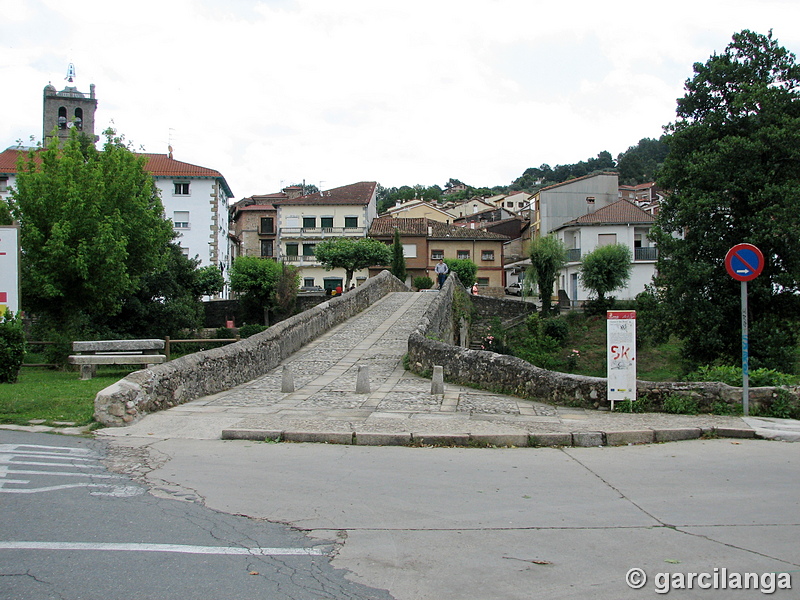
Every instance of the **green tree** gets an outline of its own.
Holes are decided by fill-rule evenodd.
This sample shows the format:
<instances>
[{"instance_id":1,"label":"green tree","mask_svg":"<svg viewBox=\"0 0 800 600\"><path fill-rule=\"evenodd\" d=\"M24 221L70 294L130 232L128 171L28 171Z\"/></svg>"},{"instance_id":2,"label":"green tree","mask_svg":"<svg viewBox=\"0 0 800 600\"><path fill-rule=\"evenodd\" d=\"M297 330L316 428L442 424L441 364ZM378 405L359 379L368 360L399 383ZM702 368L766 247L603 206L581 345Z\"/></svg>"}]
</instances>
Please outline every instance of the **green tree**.
<instances>
[{"instance_id":1,"label":"green tree","mask_svg":"<svg viewBox=\"0 0 800 600\"><path fill-rule=\"evenodd\" d=\"M734 364L740 355L740 337L737 332L740 321L739 284L726 273L724 258L731 246L745 242L758 246L765 256L764 272L748 284L752 365L792 371L800 311L800 211L797 204L800 193L800 70L794 56L772 38L745 30L736 34L724 52L694 65L694 76L685 83L686 95L678 101L676 121L666 127L669 150L657 183L671 192L660 209L652 236L659 247L658 275L655 280L659 300L667 305L673 331L683 338L686 358L705 364L720 358Z\"/></svg>"},{"instance_id":2,"label":"green tree","mask_svg":"<svg viewBox=\"0 0 800 600\"><path fill-rule=\"evenodd\" d=\"M254 256L239 256L234 261L230 270L230 282L231 290L240 295L241 309L245 315L245 319L257 319L265 325L269 325L269 311L274 306L276 290L283 274L283 268L281 264L272 260Z\"/></svg>"},{"instance_id":3,"label":"green tree","mask_svg":"<svg viewBox=\"0 0 800 600\"><path fill-rule=\"evenodd\" d=\"M458 275L459 281L467 288L471 288L475 281L477 270L477 266L471 259L445 259L444 262L450 270Z\"/></svg>"},{"instance_id":4,"label":"green tree","mask_svg":"<svg viewBox=\"0 0 800 600\"><path fill-rule=\"evenodd\" d=\"M632 267L632 253L628 246L621 244L611 244L597 248L583 257L580 269L580 274L583 286L597 294L597 301L598 309L602 311L607 308L606 294L610 293L625 286L630 278Z\"/></svg>"},{"instance_id":5,"label":"green tree","mask_svg":"<svg viewBox=\"0 0 800 600\"><path fill-rule=\"evenodd\" d=\"M407 275L405 258L398 228L395 228L392 248L391 273L401 281L405 283Z\"/></svg>"},{"instance_id":6,"label":"green tree","mask_svg":"<svg viewBox=\"0 0 800 600\"><path fill-rule=\"evenodd\" d=\"M391 252L388 246L382 242L371 238L361 238L357 240L349 238L338 238L331 240L326 240L316 245L315 252L316 258L325 266L326 270L339 269L344 269L346 273L345 289L349 288L355 271L378 265L389 265L392 259Z\"/></svg>"},{"instance_id":7,"label":"green tree","mask_svg":"<svg viewBox=\"0 0 800 600\"><path fill-rule=\"evenodd\" d=\"M216 294L224 288L224 280L218 267L210 265L197 269L198 260L187 258L176 243L168 246L162 268L144 278L140 289L126 300L120 313L111 317L98 316L94 324L102 333L110 336L155 337L173 336L181 329L195 330L203 326L204 312L201 296Z\"/></svg>"},{"instance_id":8,"label":"green tree","mask_svg":"<svg viewBox=\"0 0 800 600\"><path fill-rule=\"evenodd\" d=\"M554 284L560 270L566 263L567 253L563 243L555 235L551 235L537 237L532 240L530 251L531 265L527 270L525 279L538 287L540 299L542 303L542 313L546 315L551 312L551 299L553 295Z\"/></svg>"},{"instance_id":9,"label":"green tree","mask_svg":"<svg viewBox=\"0 0 800 600\"><path fill-rule=\"evenodd\" d=\"M103 150L99 152L86 137L74 130L62 146L54 142L45 150L30 153L19 162L16 183L10 202L13 216L20 224L22 307L60 331L89 330L95 316L112 316L120 312L126 299L138 291L144 278L161 268L166 249L173 235L151 175L144 170L145 158L134 154L113 130L106 130Z\"/></svg>"},{"instance_id":10,"label":"green tree","mask_svg":"<svg viewBox=\"0 0 800 600\"><path fill-rule=\"evenodd\" d=\"M293 265L289 265L285 263L281 263L281 270L275 290L274 299L275 310L280 314L284 316L289 316L294 310L300 283L300 276L299 269Z\"/></svg>"},{"instance_id":11,"label":"green tree","mask_svg":"<svg viewBox=\"0 0 800 600\"><path fill-rule=\"evenodd\" d=\"M661 139L642 138L636 146L632 146L618 156L617 162L620 184L633 185L654 181L659 168L663 163L669 150L663 135Z\"/></svg>"},{"instance_id":12,"label":"green tree","mask_svg":"<svg viewBox=\"0 0 800 600\"><path fill-rule=\"evenodd\" d=\"M25 349L25 342L22 319L14 315L10 310L6 310L0 317L0 383L16 383L24 357Z\"/></svg>"}]
</instances>

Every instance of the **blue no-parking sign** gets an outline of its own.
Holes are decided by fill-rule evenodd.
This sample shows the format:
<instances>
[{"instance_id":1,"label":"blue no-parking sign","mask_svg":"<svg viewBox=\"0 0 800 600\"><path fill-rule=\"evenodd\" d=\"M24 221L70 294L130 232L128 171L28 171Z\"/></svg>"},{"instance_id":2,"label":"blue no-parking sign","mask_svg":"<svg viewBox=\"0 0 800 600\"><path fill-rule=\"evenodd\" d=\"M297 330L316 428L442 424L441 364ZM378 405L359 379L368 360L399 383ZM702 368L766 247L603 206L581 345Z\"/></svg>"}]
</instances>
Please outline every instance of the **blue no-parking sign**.
<instances>
[{"instance_id":1,"label":"blue no-parking sign","mask_svg":"<svg viewBox=\"0 0 800 600\"><path fill-rule=\"evenodd\" d=\"M725 265L728 272L733 278L739 281L749 281L757 277L762 271L764 267L764 257L760 250L754 245L745 243L740 243L729 250L725 258Z\"/></svg>"}]
</instances>

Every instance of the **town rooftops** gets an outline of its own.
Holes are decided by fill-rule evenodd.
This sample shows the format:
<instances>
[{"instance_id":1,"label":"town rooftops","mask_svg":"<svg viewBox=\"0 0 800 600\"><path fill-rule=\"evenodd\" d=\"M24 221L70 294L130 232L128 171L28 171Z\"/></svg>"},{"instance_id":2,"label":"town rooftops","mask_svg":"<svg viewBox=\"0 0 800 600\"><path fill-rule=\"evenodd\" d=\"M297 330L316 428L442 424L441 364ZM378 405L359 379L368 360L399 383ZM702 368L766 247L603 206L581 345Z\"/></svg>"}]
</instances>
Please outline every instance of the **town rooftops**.
<instances>
[{"instance_id":1,"label":"town rooftops","mask_svg":"<svg viewBox=\"0 0 800 600\"><path fill-rule=\"evenodd\" d=\"M172 159L169 155L163 154L137 153L138 156L145 156L145 168L154 178L173 178L214 179L219 180L228 197L232 197L232 193L227 183L221 173L215 170ZM20 156L26 154L27 150L12 147L0 153L0 173L7 174L17 174L17 162Z\"/></svg>"},{"instance_id":2,"label":"town rooftops","mask_svg":"<svg viewBox=\"0 0 800 600\"><path fill-rule=\"evenodd\" d=\"M633 203L625 199L621 199L613 203L568 222L564 223L559 229L573 226L584 225L625 224L653 224L656 218Z\"/></svg>"},{"instance_id":3,"label":"town rooftops","mask_svg":"<svg viewBox=\"0 0 800 600\"><path fill-rule=\"evenodd\" d=\"M369 204L375 193L377 186L377 182L361 182L301 196L293 199L275 200L274 205L279 206L310 205L364 205Z\"/></svg>"},{"instance_id":4,"label":"town rooftops","mask_svg":"<svg viewBox=\"0 0 800 600\"><path fill-rule=\"evenodd\" d=\"M217 179L221 184L228 197L232 197L233 195L225 179L219 171L173 159L170 155L164 154L136 153L140 156L144 156L146 160L145 168L154 178L180 178L203 179Z\"/></svg>"},{"instance_id":5,"label":"town rooftops","mask_svg":"<svg viewBox=\"0 0 800 600\"><path fill-rule=\"evenodd\" d=\"M373 220L368 235L372 237L390 237L394 235L395 228L397 228L401 236L419 236L442 240L450 239L489 240L505 241L511 238L504 235L489 232L483 229L457 226L426 218L404 218L380 217Z\"/></svg>"}]
</instances>

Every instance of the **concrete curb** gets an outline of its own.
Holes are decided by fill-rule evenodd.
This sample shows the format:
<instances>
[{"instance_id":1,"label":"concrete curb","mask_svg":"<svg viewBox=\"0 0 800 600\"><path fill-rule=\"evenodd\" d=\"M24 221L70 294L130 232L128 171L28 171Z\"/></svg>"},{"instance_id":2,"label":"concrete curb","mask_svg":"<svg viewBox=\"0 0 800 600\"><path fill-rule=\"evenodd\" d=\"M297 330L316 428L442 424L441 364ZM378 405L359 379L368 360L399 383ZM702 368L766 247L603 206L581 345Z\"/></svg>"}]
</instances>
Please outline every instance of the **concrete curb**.
<instances>
[{"instance_id":1,"label":"concrete curb","mask_svg":"<svg viewBox=\"0 0 800 600\"><path fill-rule=\"evenodd\" d=\"M410 446L415 445L449 447L593 447L637 445L699 439L704 436L739 439L767 439L751 429L723 427L696 428L653 428L623 431L592 431L507 434L436 433L392 432L295 431L260 430L256 429L224 429L220 437L224 440L274 441L302 443L320 443L371 446Z\"/></svg>"}]
</instances>

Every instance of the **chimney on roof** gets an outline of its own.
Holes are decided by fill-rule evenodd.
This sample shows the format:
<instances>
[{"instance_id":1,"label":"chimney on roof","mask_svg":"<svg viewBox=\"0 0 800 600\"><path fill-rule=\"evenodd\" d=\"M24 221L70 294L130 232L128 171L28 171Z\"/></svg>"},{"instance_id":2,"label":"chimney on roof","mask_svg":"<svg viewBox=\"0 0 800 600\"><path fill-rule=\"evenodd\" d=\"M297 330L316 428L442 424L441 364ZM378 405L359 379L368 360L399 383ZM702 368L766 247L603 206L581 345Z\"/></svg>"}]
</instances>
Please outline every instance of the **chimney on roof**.
<instances>
[{"instance_id":1,"label":"chimney on roof","mask_svg":"<svg viewBox=\"0 0 800 600\"><path fill-rule=\"evenodd\" d=\"M593 213L595 208L595 204L596 198L593 196L587 196L586 199L588 213Z\"/></svg>"}]
</instances>

